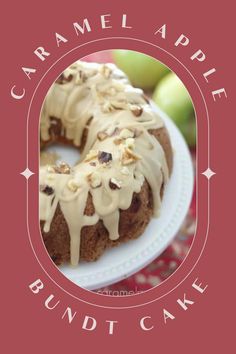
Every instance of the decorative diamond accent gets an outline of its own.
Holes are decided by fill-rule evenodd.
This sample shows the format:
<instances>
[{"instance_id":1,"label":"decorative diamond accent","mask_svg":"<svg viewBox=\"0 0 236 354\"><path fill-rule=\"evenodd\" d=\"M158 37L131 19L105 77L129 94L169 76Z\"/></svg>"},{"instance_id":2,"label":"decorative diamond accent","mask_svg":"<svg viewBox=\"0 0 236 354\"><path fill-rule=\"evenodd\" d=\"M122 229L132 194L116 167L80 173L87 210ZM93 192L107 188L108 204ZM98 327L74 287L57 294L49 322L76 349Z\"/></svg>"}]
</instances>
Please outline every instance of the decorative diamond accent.
<instances>
[{"instance_id":1,"label":"decorative diamond accent","mask_svg":"<svg viewBox=\"0 0 236 354\"><path fill-rule=\"evenodd\" d=\"M205 175L205 177L209 180L212 176L216 174L217 173L213 172L209 167L201 174Z\"/></svg>"},{"instance_id":2,"label":"decorative diamond accent","mask_svg":"<svg viewBox=\"0 0 236 354\"><path fill-rule=\"evenodd\" d=\"M29 179L34 173L27 167L24 171L19 174L23 175L26 179Z\"/></svg>"}]
</instances>

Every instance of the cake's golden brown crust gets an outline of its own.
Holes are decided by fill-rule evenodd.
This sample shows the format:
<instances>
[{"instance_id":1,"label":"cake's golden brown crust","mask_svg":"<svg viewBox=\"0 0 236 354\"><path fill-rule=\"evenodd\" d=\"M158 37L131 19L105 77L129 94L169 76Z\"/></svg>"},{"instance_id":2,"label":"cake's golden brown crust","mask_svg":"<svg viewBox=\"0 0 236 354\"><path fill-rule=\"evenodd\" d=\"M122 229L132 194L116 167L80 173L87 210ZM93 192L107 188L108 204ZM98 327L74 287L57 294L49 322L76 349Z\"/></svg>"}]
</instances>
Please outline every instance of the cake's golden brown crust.
<instances>
[{"instance_id":1,"label":"cake's golden brown crust","mask_svg":"<svg viewBox=\"0 0 236 354\"><path fill-rule=\"evenodd\" d=\"M169 171L169 174L171 174L173 165L173 153L171 144L169 134L166 128L167 127L161 127L163 128L149 130L149 133L155 136L156 139L158 140L162 147L164 151L168 167Z\"/></svg>"},{"instance_id":2,"label":"cake's golden brown crust","mask_svg":"<svg viewBox=\"0 0 236 354\"><path fill-rule=\"evenodd\" d=\"M104 251L106 249L117 245L128 240L136 238L141 235L152 217L153 210L152 199L152 194L147 182L145 181L139 194L135 193L131 204L127 210L121 210L120 214L119 231L120 238L115 241L111 241L108 236L108 232L103 225L102 220L92 226L84 226L81 232L80 260L93 261L98 259ZM43 230L44 221L41 221L41 231L46 248L53 261L58 265L70 261L70 238L67 224L61 211L59 205L58 206L49 232L45 233ZM85 213L88 215L93 215L94 209L91 196L88 197Z\"/></svg>"},{"instance_id":3,"label":"cake's golden brown crust","mask_svg":"<svg viewBox=\"0 0 236 354\"><path fill-rule=\"evenodd\" d=\"M134 239L138 237L143 233L153 214L153 202L152 193L147 181L145 181L139 194L134 193L131 205L128 209L120 211L119 232L120 238L115 241L110 240L106 229L101 221L92 226L86 226L82 228L81 234L80 257L81 260L94 261L98 259L106 249L115 246L128 240ZM58 204L49 232L43 232L44 221L40 221L42 237L47 250L54 263L59 265L70 261L70 237L67 224ZM149 133L153 134L160 143L164 151L168 167L170 172L172 171L173 159L172 149L168 132L166 128L162 128L149 130ZM55 118L51 118L53 123L50 129L51 140L46 142L41 142L41 148L42 148L57 141L58 142L73 145L72 142L61 136L61 121ZM93 215L94 209L91 196L89 195L86 206L85 214L89 215ZM83 133L82 143L80 149L81 151L86 141L87 131L86 128ZM163 194L163 186L161 192L161 197Z\"/></svg>"}]
</instances>

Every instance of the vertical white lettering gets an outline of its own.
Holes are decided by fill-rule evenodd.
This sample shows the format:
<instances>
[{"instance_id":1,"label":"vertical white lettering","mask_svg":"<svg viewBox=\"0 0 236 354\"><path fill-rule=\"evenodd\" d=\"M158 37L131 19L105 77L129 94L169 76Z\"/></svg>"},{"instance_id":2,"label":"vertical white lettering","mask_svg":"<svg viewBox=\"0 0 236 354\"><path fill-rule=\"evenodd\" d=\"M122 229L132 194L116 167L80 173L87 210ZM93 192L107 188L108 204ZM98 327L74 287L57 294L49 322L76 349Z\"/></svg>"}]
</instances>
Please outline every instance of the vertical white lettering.
<instances>
[{"instance_id":1,"label":"vertical white lettering","mask_svg":"<svg viewBox=\"0 0 236 354\"><path fill-rule=\"evenodd\" d=\"M110 14L104 14L106 15L101 15L101 25L103 29L112 28L112 26L109 26L108 23L110 23L110 19L106 19L112 15Z\"/></svg>"},{"instance_id":2,"label":"vertical white lettering","mask_svg":"<svg viewBox=\"0 0 236 354\"><path fill-rule=\"evenodd\" d=\"M205 54L202 52L203 51L199 49L199 50L194 53L190 58L192 59L190 60L194 60L196 59L201 62L203 62L206 58Z\"/></svg>"},{"instance_id":3,"label":"vertical white lettering","mask_svg":"<svg viewBox=\"0 0 236 354\"><path fill-rule=\"evenodd\" d=\"M190 41L185 35L181 34L180 36L175 43L175 46L178 46L180 44L184 46L187 46L188 45Z\"/></svg>"},{"instance_id":4,"label":"vertical white lettering","mask_svg":"<svg viewBox=\"0 0 236 354\"><path fill-rule=\"evenodd\" d=\"M202 283L198 284L195 283L198 281L198 278L196 278L192 285L192 287L201 293L203 293L206 289L208 286L207 284L203 289L202 287Z\"/></svg>"},{"instance_id":5,"label":"vertical white lettering","mask_svg":"<svg viewBox=\"0 0 236 354\"><path fill-rule=\"evenodd\" d=\"M215 96L217 96L219 98L221 98L221 94L224 93L224 95L227 99L227 95L226 92L224 88L219 89L214 91L212 91L212 95L215 102L216 101L216 97Z\"/></svg>"},{"instance_id":6,"label":"vertical white lettering","mask_svg":"<svg viewBox=\"0 0 236 354\"><path fill-rule=\"evenodd\" d=\"M186 294L184 294L184 298L183 300L179 299L177 301L178 304L186 311L188 308L186 304L192 305L193 303L194 305L194 301L186 299Z\"/></svg>"},{"instance_id":7,"label":"vertical white lettering","mask_svg":"<svg viewBox=\"0 0 236 354\"><path fill-rule=\"evenodd\" d=\"M151 319L151 318L150 316L146 316L146 317L141 318L140 323L140 328L141 326L142 330L147 331L151 330L155 327L152 325L147 327L145 323L147 319Z\"/></svg>"},{"instance_id":8,"label":"vertical white lettering","mask_svg":"<svg viewBox=\"0 0 236 354\"><path fill-rule=\"evenodd\" d=\"M91 30L91 29L88 19L84 19L83 24L83 26L82 26L78 23L77 22L73 23L74 28L77 35L79 35L79 32L83 34L84 34L85 30L86 29L89 33Z\"/></svg>"},{"instance_id":9,"label":"vertical white lettering","mask_svg":"<svg viewBox=\"0 0 236 354\"><path fill-rule=\"evenodd\" d=\"M14 85L11 89L11 96L15 99L19 100L23 98L25 94L25 90L23 87L22 92L20 95L18 92L18 95L15 91L16 85Z\"/></svg>"},{"instance_id":10,"label":"vertical white lettering","mask_svg":"<svg viewBox=\"0 0 236 354\"><path fill-rule=\"evenodd\" d=\"M130 29L133 27L131 26L127 26L127 15L125 14L123 14L122 19L122 28L126 28Z\"/></svg>"},{"instance_id":11,"label":"vertical white lettering","mask_svg":"<svg viewBox=\"0 0 236 354\"><path fill-rule=\"evenodd\" d=\"M203 74L204 77L207 83L209 82L208 77L209 76L215 72L217 71L215 70L217 69L213 68Z\"/></svg>"},{"instance_id":12,"label":"vertical white lettering","mask_svg":"<svg viewBox=\"0 0 236 354\"><path fill-rule=\"evenodd\" d=\"M109 334L112 335L113 335L114 331L114 324L117 323L118 323L118 321L110 320L106 320L107 323L109 323Z\"/></svg>"},{"instance_id":13,"label":"vertical white lettering","mask_svg":"<svg viewBox=\"0 0 236 354\"><path fill-rule=\"evenodd\" d=\"M162 38L165 39L166 37L166 24L163 25L163 26L158 29L155 33L155 35L158 33L160 33Z\"/></svg>"},{"instance_id":14,"label":"vertical white lettering","mask_svg":"<svg viewBox=\"0 0 236 354\"><path fill-rule=\"evenodd\" d=\"M45 307L49 309L50 310L54 309L60 302L60 301L57 302L52 306L49 305L51 301L54 297L54 296L52 293L45 301Z\"/></svg>"},{"instance_id":15,"label":"vertical white lettering","mask_svg":"<svg viewBox=\"0 0 236 354\"><path fill-rule=\"evenodd\" d=\"M42 61L46 60L45 59L45 57L49 56L50 54L49 52L45 51L46 50L42 47L38 47L34 52L35 55Z\"/></svg>"},{"instance_id":16,"label":"vertical white lettering","mask_svg":"<svg viewBox=\"0 0 236 354\"><path fill-rule=\"evenodd\" d=\"M68 40L64 37L61 35L57 33L55 33L56 40L57 46L58 47L59 47L61 42L66 43Z\"/></svg>"},{"instance_id":17,"label":"vertical white lettering","mask_svg":"<svg viewBox=\"0 0 236 354\"><path fill-rule=\"evenodd\" d=\"M165 325L167 323L167 319L171 319L171 320L175 319L175 316L169 312L165 309L163 309L163 313Z\"/></svg>"},{"instance_id":18,"label":"vertical white lettering","mask_svg":"<svg viewBox=\"0 0 236 354\"><path fill-rule=\"evenodd\" d=\"M72 320L73 320L77 313L76 310L72 315L72 311L70 307L67 307L67 308L63 315L62 316L62 320L66 315L67 313L68 320L71 325Z\"/></svg>"},{"instance_id":19,"label":"vertical white lettering","mask_svg":"<svg viewBox=\"0 0 236 354\"><path fill-rule=\"evenodd\" d=\"M82 326L82 330L83 329L91 331L95 329L97 324L96 320L95 319L95 318L89 316L85 316L84 321ZM89 323L90 321L90 325L89 327Z\"/></svg>"},{"instance_id":20,"label":"vertical white lettering","mask_svg":"<svg viewBox=\"0 0 236 354\"><path fill-rule=\"evenodd\" d=\"M44 285L40 279L37 279L35 282L30 285L29 286L29 287L34 294L36 294L40 292L38 291L44 288Z\"/></svg>"},{"instance_id":21,"label":"vertical white lettering","mask_svg":"<svg viewBox=\"0 0 236 354\"><path fill-rule=\"evenodd\" d=\"M30 77L31 73L35 73L36 71L36 69L30 68L26 68L22 67L23 72L25 73L29 80L31 80L31 75Z\"/></svg>"}]
</instances>

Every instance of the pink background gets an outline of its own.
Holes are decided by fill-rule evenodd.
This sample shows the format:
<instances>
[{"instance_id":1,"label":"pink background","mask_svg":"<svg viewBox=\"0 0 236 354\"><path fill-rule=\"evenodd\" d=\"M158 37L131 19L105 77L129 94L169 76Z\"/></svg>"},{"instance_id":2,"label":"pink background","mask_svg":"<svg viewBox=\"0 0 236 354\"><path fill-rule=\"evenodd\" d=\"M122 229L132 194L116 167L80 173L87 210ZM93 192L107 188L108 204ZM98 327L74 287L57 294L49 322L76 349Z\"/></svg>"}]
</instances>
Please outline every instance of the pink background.
<instances>
[{"instance_id":1,"label":"pink background","mask_svg":"<svg viewBox=\"0 0 236 354\"><path fill-rule=\"evenodd\" d=\"M232 328L233 284L232 263L235 241L233 234L233 203L231 197L235 180L232 148L235 138L230 81L233 65L229 43L231 17L233 12L228 1L227 8L221 8L214 2L214 9L209 5L184 1L174 4L169 2L147 1L139 5L130 1L111 2L71 1L62 6L57 3L53 6L26 1L18 4L5 3L2 23L7 47L2 51L4 90L2 101L5 106L2 118L3 167L2 186L3 205L2 248L2 319L5 332L2 344L4 352L29 351L62 353L66 351L86 349L87 353L100 348L104 353L127 351L127 345L134 352L165 350L197 353L211 351L218 353L232 351ZM48 68L66 52L85 42L112 36L132 37L157 44L177 57L195 76L207 101L210 117L211 146L210 167L217 173L210 181L210 225L207 243L199 261L190 275L183 281L198 258L204 243L207 223L207 179L201 174L207 167L207 129L205 109L199 92L190 76L181 65L163 51L142 42L125 39L112 39L91 43L72 52L54 66L39 85L29 115L29 168L37 173L38 160L38 117L43 98L51 83L69 63L94 51L115 48L124 48L142 51L159 59L169 66L181 77L191 94L196 108L198 123L197 177L198 223L197 232L191 252L184 263L172 277L157 287L140 295L121 298L105 297L80 289L63 277L49 259L39 236L37 191L38 185L36 174L29 179L29 227L32 244L39 260L47 273L43 271L32 250L27 233L26 212L26 180L20 174L26 167L26 118L30 100L37 84ZM81 21L85 16L89 18L93 31L83 36L76 37L72 25L74 21ZM98 323L97 329L91 333L80 329L84 314L95 317ZM14 84L25 86L27 93L23 101L15 101L10 96L9 91ZM70 325L60 318L66 305L78 311L77 319ZM141 331L137 321L143 316L151 316L156 329L148 332ZM33 52L40 44L53 53L44 63L39 63ZM61 306L50 312L44 306L44 301L51 293L61 300ZM186 312L176 305L176 300L185 294L196 302ZM102 31L99 26L99 15L111 13L113 28ZM40 277L46 288L36 296L31 293L27 285ZM207 60L203 63L191 62L189 58L199 47L207 53ZM228 99L223 98L214 104L210 91L223 87L227 89ZM180 33L185 33L192 41L187 48L173 46ZM202 296L190 287L196 278L209 287ZM118 320L119 324L113 336L107 334L106 319ZM37 71L30 82L22 73L21 66L36 67ZM68 38L68 42L57 49L53 37L55 31ZM174 313L177 318L164 324L161 312L163 307ZM165 41L153 34L163 23L167 23L167 37ZM121 13L127 13L129 23L133 26L132 30L120 28ZM209 83L205 83L202 74L214 66L217 72ZM72 295L65 293L55 282ZM117 309L99 307L94 305L113 307ZM134 308L118 309L130 306L139 306ZM141 306L146 301L149 305Z\"/></svg>"}]
</instances>

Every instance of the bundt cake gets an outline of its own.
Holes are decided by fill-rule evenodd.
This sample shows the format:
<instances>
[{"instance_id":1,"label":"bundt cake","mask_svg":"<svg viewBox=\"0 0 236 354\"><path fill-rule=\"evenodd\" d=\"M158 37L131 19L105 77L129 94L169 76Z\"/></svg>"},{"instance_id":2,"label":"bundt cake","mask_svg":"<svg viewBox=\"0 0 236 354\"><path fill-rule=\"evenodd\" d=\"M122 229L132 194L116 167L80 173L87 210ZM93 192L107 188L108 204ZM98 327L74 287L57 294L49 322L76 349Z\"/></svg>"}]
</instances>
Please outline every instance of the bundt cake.
<instances>
[{"instance_id":1,"label":"bundt cake","mask_svg":"<svg viewBox=\"0 0 236 354\"><path fill-rule=\"evenodd\" d=\"M151 105L141 89L132 87L125 75L114 64L100 64L77 61L62 73L48 91L42 108L40 120L40 139L41 149L55 142L70 144L79 148L81 155L80 163L71 167L65 162L40 167L39 175L40 191L39 203L41 232L47 251L54 262L59 265L70 261L72 265L77 265L79 260L94 261L108 248L141 235L153 215L158 217L164 188L172 170L172 149L168 133L161 119Z\"/></svg>"}]
</instances>

